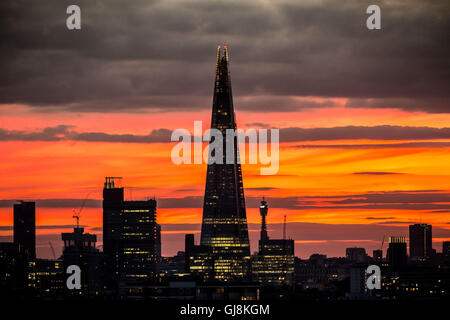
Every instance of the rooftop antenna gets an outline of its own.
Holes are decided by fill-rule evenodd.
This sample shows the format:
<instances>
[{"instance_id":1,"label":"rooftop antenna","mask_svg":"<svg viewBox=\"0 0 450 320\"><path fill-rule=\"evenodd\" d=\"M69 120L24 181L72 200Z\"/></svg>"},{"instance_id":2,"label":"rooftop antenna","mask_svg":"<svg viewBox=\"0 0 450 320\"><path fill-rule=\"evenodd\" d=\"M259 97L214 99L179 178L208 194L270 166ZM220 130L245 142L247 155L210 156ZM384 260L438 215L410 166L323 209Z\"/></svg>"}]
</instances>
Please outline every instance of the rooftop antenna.
<instances>
[{"instance_id":1,"label":"rooftop antenna","mask_svg":"<svg viewBox=\"0 0 450 320\"><path fill-rule=\"evenodd\" d=\"M286 240L286 215L284 215L283 231L283 239Z\"/></svg>"}]
</instances>

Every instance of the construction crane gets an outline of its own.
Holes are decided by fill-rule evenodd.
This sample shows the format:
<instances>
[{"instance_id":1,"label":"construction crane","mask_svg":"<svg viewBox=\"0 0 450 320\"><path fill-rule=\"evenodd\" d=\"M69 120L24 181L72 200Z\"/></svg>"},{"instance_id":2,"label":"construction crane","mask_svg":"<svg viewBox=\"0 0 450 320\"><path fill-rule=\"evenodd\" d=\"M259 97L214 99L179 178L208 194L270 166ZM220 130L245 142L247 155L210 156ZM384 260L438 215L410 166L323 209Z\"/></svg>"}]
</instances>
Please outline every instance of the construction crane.
<instances>
[{"instance_id":1,"label":"construction crane","mask_svg":"<svg viewBox=\"0 0 450 320\"><path fill-rule=\"evenodd\" d=\"M383 250L383 246L385 241L385 235L383 235L383 240L382 241L380 250L382 251Z\"/></svg>"},{"instance_id":2,"label":"construction crane","mask_svg":"<svg viewBox=\"0 0 450 320\"><path fill-rule=\"evenodd\" d=\"M73 218L77 219L76 220L76 227L79 228L79 221L81 213L89 197L90 193L88 193L82 204L78 210L74 209L73 210Z\"/></svg>"},{"instance_id":3,"label":"construction crane","mask_svg":"<svg viewBox=\"0 0 450 320\"><path fill-rule=\"evenodd\" d=\"M54 260L56 260L56 257L54 248L51 241L49 241L49 243L53 256Z\"/></svg>"}]
</instances>

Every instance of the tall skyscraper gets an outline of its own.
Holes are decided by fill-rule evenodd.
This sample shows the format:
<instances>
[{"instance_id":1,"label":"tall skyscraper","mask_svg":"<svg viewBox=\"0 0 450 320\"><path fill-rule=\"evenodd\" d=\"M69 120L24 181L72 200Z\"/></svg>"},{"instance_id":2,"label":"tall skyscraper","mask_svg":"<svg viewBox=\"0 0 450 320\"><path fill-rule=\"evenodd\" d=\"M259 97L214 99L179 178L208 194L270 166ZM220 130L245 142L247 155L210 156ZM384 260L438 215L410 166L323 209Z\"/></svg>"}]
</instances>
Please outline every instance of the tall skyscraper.
<instances>
[{"instance_id":1,"label":"tall skyscraper","mask_svg":"<svg viewBox=\"0 0 450 320\"><path fill-rule=\"evenodd\" d=\"M433 252L432 247L432 226L427 224L415 224L409 226L410 253L410 258L414 260L425 260L431 258Z\"/></svg>"},{"instance_id":2,"label":"tall skyscraper","mask_svg":"<svg viewBox=\"0 0 450 320\"><path fill-rule=\"evenodd\" d=\"M156 200L151 199L143 201L124 201L124 188L118 185L121 178L110 177L106 177L103 192L103 222L104 250L108 264L109 285L115 286L119 283L125 285L138 282L141 283L151 281L156 272L156 264L160 255L160 235L161 229L156 220Z\"/></svg>"},{"instance_id":3,"label":"tall skyscraper","mask_svg":"<svg viewBox=\"0 0 450 320\"><path fill-rule=\"evenodd\" d=\"M36 247L35 232L36 228L35 217L35 202L30 202L20 201L20 203L16 203L13 207L14 213L14 224L13 228L14 238L14 243L19 253L20 254L24 255L27 259L31 260L36 258Z\"/></svg>"},{"instance_id":4,"label":"tall skyscraper","mask_svg":"<svg viewBox=\"0 0 450 320\"><path fill-rule=\"evenodd\" d=\"M263 197L263 200L262 200L259 208L261 217L261 225L260 240L263 241L268 240L267 228L266 223L266 219L268 212L268 207L267 203Z\"/></svg>"},{"instance_id":5,"label":"tall skyscraper","mask_svg":"<svg viewBox=\"0 0 450 320\"><path fill-rule=\"evenodd\" d=\"M213 279L218 280L229 281L246 279L249 275L250 246L249 242L241 165L238 163L239 155L237 139L234 135L233 163L227 163L226 158L227 151L226 147L227 143L226 134L227 129L236 129L235 115L233 103L228 53L226 45L222 51L219 45L217 52L216 70L212 113L211 128L219 130L224 138L222 147L223 155L222 163L209 163L207 167L207 173L204 200L201 239L201 244L210 248L213 261Z\"/></svg>"},{"instance_id":6,"label":"tall skyscraper","mask_svg":"<svg viewBox=\"0 0 450 320\"><path fill-rule=\"evenodd\" d=\"M103 251L106 255L107 263L107 271L108 277L107 282L108 286L114 286L118 280L119 274L119 259L120 247L122 236L122 211L124 199L124 188L119 186L121 179L120 177L106 177L105 180L103 192Z\"/></svg>"},{"instance_id":7,"label":"tall skyscraper","mask_svg":"<svg viewBox=\"0 0 450 320\"><path fill-rule=\"evenodd\" d=\"M124 206L122 212L122 241L119 256L119 260L121 265L120 272L120 279L126 283L137 282L147 282L152 280L156 273L156 265L158 258L158 227L156 223L156 200L151 199L143 201L124 201Z\"/></svg>"}]
</instances>

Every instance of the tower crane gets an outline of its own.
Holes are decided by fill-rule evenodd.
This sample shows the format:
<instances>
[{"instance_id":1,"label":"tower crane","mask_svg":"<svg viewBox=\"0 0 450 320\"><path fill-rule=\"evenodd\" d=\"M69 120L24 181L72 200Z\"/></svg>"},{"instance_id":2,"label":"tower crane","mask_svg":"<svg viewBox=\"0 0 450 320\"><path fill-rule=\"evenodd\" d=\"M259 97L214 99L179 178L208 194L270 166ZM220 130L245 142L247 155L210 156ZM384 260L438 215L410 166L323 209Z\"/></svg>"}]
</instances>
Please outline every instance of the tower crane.
<instances>
[{"instance_id":1,"label":"tower crane","mask_svg":"<svg viewBox=\"0 0 450 320\"><path fill-rule=\"evenodd\" d=\"M89 197L90 193L88 193L82 204L78 210L74 209L73 210L73 218L77 219L76 220L76 227L79 228L79 221L81 213Z\"/></svg>"},{"instance_id":2,"label":"tower crane","mask_svg":"<svg viewBox=\"0 0 450 320\"><path fill-rule=\"evenodd\" d=\"M53 256L53 257L56 261L56 257L54 248L51 241L49 241L49 243Z\"/></svg>"}]
</instances>

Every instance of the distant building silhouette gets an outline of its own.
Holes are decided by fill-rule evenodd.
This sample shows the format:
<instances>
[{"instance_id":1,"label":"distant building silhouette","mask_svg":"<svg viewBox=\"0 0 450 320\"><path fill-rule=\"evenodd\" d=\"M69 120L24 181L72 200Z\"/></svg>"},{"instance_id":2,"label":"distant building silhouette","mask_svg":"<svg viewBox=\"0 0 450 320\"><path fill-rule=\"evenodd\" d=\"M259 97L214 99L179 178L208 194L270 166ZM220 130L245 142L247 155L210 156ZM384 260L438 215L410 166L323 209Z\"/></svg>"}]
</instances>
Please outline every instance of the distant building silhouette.
<instances>
[{"instance_id":1,"label":"distant building silhouette","mask_svg":"<svg viewBox=\"0 0 450 320\"><path fill-rule=\"evenodd\" d=\"M17 248L15 244L10 242L0 243L0 297L4 294L10 293L18 286L17 279L17 263L18 255Z\"/></svg>"},{"instance_id":2,"label":"distant building silhouette","mask_svg":"<svg viewBox=\"0 0 450 320\"><path fill-rule=\"evenodd\" d=\"M221 163L208 163L205 189L201 238L200 244L210 248L213 261L213 279L223 281L241 281L250 277L250 251L243 183L239 154L237 139L234 136L233 163L227 163L227 153L232 153L226 149L227 139L223 139ZM219 45L217 52L216 71L212 112L211 129L216 129L221 131L223 137L226 137L226 129L236 129L235 115L231 85L231 80L227 47L224 47L222 56Z\"/></svg>"},{"instance_id":3,"label":"distant building silhouette","mask_svg":"<svg viewBox=\"0 0 450 320\"><path fill-rule=\"evenodd\" d=\"M84 228L76 227L72 233L62 233L61 237L64 243L62 258L63 260L64 270L66 270L68 266L73 265L79 266L81 270L81 281L82 287L81 289L84 294L98 295L103 288L105 283L105 279L104 275L105 271L105 263L104 254L99 251L96 247L97 238L95 234L84 233Z\"/></svg>"},{"instance_id":4,"label":"distant building silhouette","mask_svg":"<svg viewBox=\"0 0 450 320\"><path fill-rule=\"evenodd\" d=\"M375 250L373 250L373 260L379 262L381 262L383 259L383 250L379 249Z\"/></svg>"},{"instance_id":5,"label":"distant building silhouette","mask_svg":"<svg viewBox=\"0 0 450 320\"><path fill-rule=\"evenodd\" d=\"M103 190L103 251L106 255L108 271L107 272L108 278L107 285L114 288L118 282L120 265L119 254L121 250L122 230L122 213L124 198L124 188L115 184L120 181L120 178L106 177Z\"/></svg>"},{"instance_id":6,"label":"distant building silhouette","mask_svg":"<svg viewBox=\"0 0 450 320\"><path fill-rule=\"evenodd\" d=\"M394 270L398 270L404 268L407 263L407 247L406 238L402 236L395 236L389 238L389 245L387 253L387 259L389 263L389 267Z\"/></svg>"},{"instance_id":7,"label":"distant building silhouette","mask_svg":"<svg viewBox=\"0 0 450 320\"><path fill-rule=\"evenodd\" d=\"M349 268L350 284L350 291L346 299L355 300L361 300L368 299L370 295L369 291L367 290L366 283L367 277L366 272L366 268L362 266L358 265L354 265Z\"/></svg>"},{"instance_id":8,"label":"distant building silhouette","mask_svg":"<svg viewBox=\"0 0 450 320\"><path fill-rule=\"evenodd\" d=\"M353 248L346 248L346 258L350 261L357 263L363 263L367 262L367 255L365 249L366 248L351 247Z\"/></svg>"},{"instance_id":9,"label":"distant building silhouette","mask_svg":"<svg viewBox=\"0 0 450 320\"><path fill-rule=\"evenodd\" d=\"M19 203L14 204L14 224L13 228L14 234L14 243L16 246L19 253L23 255L28 259L36 259L36 229L35 206L35 202L30 202L22 201Z\"/></svg>"},{"instance_id":10,"label":"distant building silhouette","mask_svg":"<svg viewBox=\"0 0 450 320\"><path fill-rule=\"evenodd\" d=\"M32 293L39 298L60 298L67 295L66 279L67 275L64 268L63 261L59 260L36 259L30 262L28 268L28 286ZM79 296L80 296L79 291L78 291L73 294Z\"/></svg>"},{"instance_id":11,"label":"distant building silhouette","mask_svg":"<svg viewBox=\"0 0 450 320\"><path fill-rule=\"evenodd\" d=\"M191 254L192 250L194 247L195 243L194 238L194 234L186 234L185 237L185 269L188 273L189 271L189 266L190 262L189 261Z\"/></svg>"},{"instance_id":12,"label":"distant building silhouette","mask_svg":"<svg viewBox=\"0 0 450 320\"><path fill-rule=\"evenodd\" d=\"M450 241L444 241L442 245L442 252L445 259L448 260L450 259Z\"/></svg>"},{"instance_id":13,"label":"distant building silhouette","mask_svg":"<svg viewBox=\"0 0 450 320\"><path fill-rule=\"evenodd\" d=\"M427 224L415 224L409 226L410 255L410 258L414 260L426 260L430 259L433 255L432 242L432 226Z\"/></svg>"}]
</instances>

